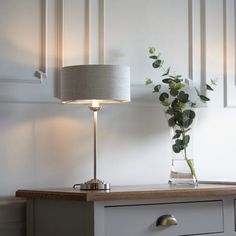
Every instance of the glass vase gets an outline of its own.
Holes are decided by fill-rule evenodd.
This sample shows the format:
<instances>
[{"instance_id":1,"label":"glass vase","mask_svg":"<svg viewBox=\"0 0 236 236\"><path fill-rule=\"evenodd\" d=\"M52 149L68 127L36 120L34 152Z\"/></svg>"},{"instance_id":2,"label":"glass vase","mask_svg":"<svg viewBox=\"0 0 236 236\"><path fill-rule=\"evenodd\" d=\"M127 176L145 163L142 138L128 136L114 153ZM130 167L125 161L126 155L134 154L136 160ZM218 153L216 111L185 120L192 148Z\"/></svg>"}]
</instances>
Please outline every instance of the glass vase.
<instances>
[{"instance_id":1,"label":"glass vase","mask_svg":"<svg viewBox=\"0 0 236 236\"><path fill-rule=\"evenodd\" d=\"M187 126L176 126L170 127L171 143L172 148L171 161L171 166L169 180L169 184L172 185L186 184L189 185L198 185L197 174L194 166L193 149L193 134L195 123L196 125L196 118L192 120L191 125ZM194 109L194 113L197 111Z\"/></svg>"}]
</instances>

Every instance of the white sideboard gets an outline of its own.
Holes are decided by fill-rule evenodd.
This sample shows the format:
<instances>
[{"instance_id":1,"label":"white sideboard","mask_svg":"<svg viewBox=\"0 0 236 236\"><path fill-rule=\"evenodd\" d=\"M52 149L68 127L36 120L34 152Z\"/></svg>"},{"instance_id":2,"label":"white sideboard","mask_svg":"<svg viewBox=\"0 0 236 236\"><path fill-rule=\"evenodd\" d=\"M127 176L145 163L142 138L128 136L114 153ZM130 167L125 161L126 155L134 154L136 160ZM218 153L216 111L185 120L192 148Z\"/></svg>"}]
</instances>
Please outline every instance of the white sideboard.
<instances>
[{"instance_id":1,"label":"white sideboard","mask_svg":"<svg viewBox=\"0 0 236 236\"><path fill-rule=\"evenodd\" d=\"M167 236L201 235L228 236L236 235L235 228L235 209L236 187L228 185L201 184L197 187L189 186L183 186L169 187L168 185L148 186L137 186L115 187L110 191L85 191L75 190L71 188L63 189L25 190L18 190L15 195L27 198L27 236L81 236L150 236L154 235Z\"/></svg>"}]
</instances>

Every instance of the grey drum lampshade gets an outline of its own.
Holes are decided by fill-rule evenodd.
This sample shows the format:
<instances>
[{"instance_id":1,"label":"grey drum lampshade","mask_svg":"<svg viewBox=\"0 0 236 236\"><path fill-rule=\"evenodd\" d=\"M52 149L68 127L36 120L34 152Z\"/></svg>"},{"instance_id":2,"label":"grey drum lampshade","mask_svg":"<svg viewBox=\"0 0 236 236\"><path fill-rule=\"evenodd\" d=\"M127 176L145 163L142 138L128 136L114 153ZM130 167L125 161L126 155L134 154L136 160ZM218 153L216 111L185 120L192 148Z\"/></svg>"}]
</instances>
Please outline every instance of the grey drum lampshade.
<instances>
[{"instance_id":1,"label":"grey drum lampshade","mask_svg":"<svg viewBox=\"0 0 236 236\"><path fill-rule=\"evenodd\" d=\"M75 66L71 66L63 67L61 73L61 99L63 103L73 103L90 104L92 100L99 100L99 103L111 103L130 102L130 71L129 67L125 66L115 65L77 65Z\"/></svg>"}]
</instances>

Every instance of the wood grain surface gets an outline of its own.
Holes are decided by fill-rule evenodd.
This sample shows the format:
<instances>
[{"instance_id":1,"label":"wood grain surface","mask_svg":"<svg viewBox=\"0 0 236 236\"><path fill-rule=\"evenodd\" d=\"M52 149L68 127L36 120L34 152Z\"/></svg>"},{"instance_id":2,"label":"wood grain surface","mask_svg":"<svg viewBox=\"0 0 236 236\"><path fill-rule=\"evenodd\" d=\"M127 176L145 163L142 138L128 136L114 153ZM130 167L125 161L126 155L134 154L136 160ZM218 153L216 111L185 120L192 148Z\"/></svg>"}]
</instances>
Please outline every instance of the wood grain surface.
<instances>
[{"instance_id":1,"label":"wood grain surface","mask_svg":"<svg viewBox=\"0 0 236 236\"><path fill-rule=\"evenodd\" d=\"M33 199L55 199L64 200L89 201L119 200L147 199L177 198L178 197L202 197L223 196L236 195L236 185L228 184L200 184L197 186L180 186L158 185L132 186L116 186L112 187L110 191L83 191L79 189L68 188L46 189L24 190L19 190L15 193L17 197L21 197Z\"/></svg>"}]
</instances>

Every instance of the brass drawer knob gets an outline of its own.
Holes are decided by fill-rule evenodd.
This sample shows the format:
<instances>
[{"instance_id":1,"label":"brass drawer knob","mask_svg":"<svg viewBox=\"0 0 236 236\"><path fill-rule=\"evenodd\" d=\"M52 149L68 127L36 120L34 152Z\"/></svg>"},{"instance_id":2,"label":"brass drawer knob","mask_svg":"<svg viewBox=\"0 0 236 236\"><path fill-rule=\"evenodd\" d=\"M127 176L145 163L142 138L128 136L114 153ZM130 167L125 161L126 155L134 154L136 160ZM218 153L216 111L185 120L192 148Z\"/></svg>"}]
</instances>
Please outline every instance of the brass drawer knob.
<instances>
[{"instance_id":1,"label":"brass drawer knob","mask_svg":"<svg viewBox=\"0 0 236 236\"><path fill-rule=\"evenodd\" d=\"M163 215L161 216L157 219L156 226L163 226L176 225L178 224L177 219L172 215Z\"/></svg>"}]
</instances>

